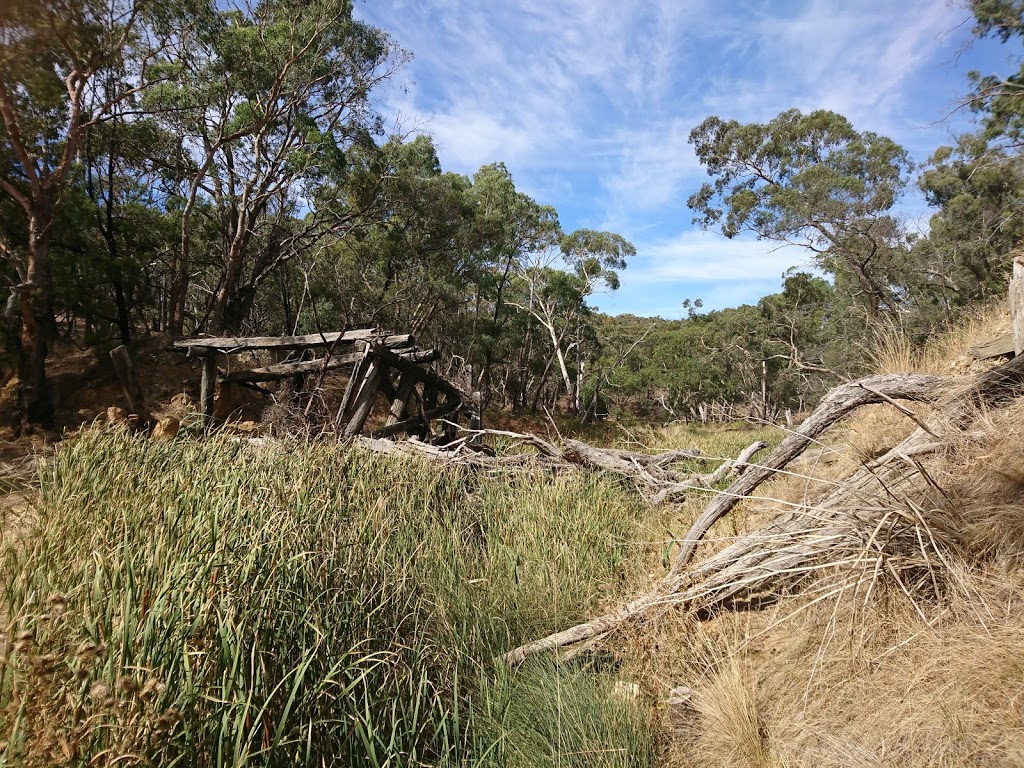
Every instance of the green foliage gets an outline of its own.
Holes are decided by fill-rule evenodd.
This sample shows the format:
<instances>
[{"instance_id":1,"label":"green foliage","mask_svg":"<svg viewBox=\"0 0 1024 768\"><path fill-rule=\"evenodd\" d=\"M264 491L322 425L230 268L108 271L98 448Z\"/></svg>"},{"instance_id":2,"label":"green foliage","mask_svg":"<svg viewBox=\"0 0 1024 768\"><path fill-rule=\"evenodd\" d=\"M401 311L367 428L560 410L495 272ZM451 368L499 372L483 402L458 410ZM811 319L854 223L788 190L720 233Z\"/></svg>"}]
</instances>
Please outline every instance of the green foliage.
<instances>
[{"instance_id":1,"label":"green foliage","mask_svg":"<svg viewBox=\"0 0 1024 768\"><path fill-rule=\"evenodd\" d=\"M75 764L242 765L520 765L524 753L582 762L571 754L595 742L622 753L614 764L652 764L644 713L610 698L607 676L537 666L512 679L496 659L519 642L583 618L595 605L597 586L613 582L628 557L639 506L625 492L594 476L574 475L540 481L528 474L484 476L365 454L335 445L252 446L227 440L157 443L94 431L64 444L44 470L38 522L19 543L5 542L0 552L0 612L5 640L0 640L0 762L11 765Z\"/></svg>"},{"instance_id":2,"label":"green foliage","mask_svg":"<svg viewBox=\"0 0 1024 768\"><path fill-rule=\"evenodd\" d=\"M613 407L665 420L692 418L698 405L712 401L745 404L759 403L763 383L767 393L769 410L801 409L836 381L834 370L853 370L858 363L841 334L846 312L831 283L802 272L787 276L783 292L765 297L757 304L699 314L692 310L689 319L675 321L651 320L629 316L599 318L598 330L606 348L600 364L609 372L603 392ZM647 332L643 345L631 346ZM616 359L632 348L617 366Z\"/></svg>"},{"instance_id":3,"label":"green foliage","mask_svg":"<svg viewBox=\"0 0 1024 768\"><path fill-rule=\"evenodd\" d=\"M1010 146L1020 148L1024 143L1024 64L1018 71L1006 77L971 72L969 76L974 88L969 101L972 108L983 115L984 134L986 139L1004 141ZM995 36L1005 44L1017 38L1024 40L1024 4L1019 0L971 0L970 6L976 20L973 30L977 37Z\"/></svg>"},{"instance_id":4,"label":"green foliage","mask_svg":"<svg viewBox=\"0 0 1024 768\"><path fill-rule=\"evenodd\" d=\"M759 238L802 245L811 251L819 267L834 275L839 285L858 292L872 315L899 310L901 298L898 277L906 252L901 225L889 213L907 184L912 164L905 150L887 138L870 132L857 132L845 117L822 109L806 115L791 109L764 124L743 124L711 116L690 133L690 142L713 180L690 197L687 204L699 215L693 220L705 228L718 227L728 238L750 231Z\"/></svg>"},{"instance_id":5,"label":"green foliage","mask_svg":"<svg viewBox=\"0 0 1024 768\"><path fill-rule=\"evenodd\" d=\"M936 152L922 173L920 185L929 203L937 210L931 219L928 234L914 245L915 261L922 273L916 295L931 304L942 320L947 320L954 309L1004 294L1012 265L1011 251L1024 239L1024 167L1020 157L991 147L979 136L966 135L960 138L955 148L943 147ZM927 316L927 310L922 307L921 314Z\"/></svg>"}]
</instances>

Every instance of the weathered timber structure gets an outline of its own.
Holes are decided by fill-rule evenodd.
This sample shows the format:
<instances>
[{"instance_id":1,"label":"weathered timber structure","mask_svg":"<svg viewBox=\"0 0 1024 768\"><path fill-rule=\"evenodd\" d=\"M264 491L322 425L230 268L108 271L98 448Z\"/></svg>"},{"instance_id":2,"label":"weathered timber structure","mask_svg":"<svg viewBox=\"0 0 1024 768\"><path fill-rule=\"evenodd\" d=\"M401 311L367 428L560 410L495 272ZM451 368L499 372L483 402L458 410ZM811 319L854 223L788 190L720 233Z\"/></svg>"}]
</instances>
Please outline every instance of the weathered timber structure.
<instances>
[{"instance_id":1,"label":"weathered timber structure","mask_svg":"<svg viewBox=\"0 0 1024 768\"><path fill-rule=\"evenodd\" d=\"M335 427L341 437L351 438L362 434L379 394L385 399L387 408L384 424L372 432L372 437L381 438L407 434L424 438L432 435L431 421L445 419L446 431L452 434L460 416L465 415L473 425L479 423L479 398L464 391L426 366L439 358L438 351L419 349L410 334L393 334L375 329L361 329L350 331L274 337L204 337L174 341L174 349L203 361L199 403L207 426L213 421L215 387L218 382L249 386L301 376L318 375L321 381L326 374L348 373L348 382L335 417ZM288 360L260 367L232 369L230 356L263 351L284 352L304 358L315 355L312 359ZM218 369L218 360L223 360L225 371Z\"/></svg>"}]
</instances>

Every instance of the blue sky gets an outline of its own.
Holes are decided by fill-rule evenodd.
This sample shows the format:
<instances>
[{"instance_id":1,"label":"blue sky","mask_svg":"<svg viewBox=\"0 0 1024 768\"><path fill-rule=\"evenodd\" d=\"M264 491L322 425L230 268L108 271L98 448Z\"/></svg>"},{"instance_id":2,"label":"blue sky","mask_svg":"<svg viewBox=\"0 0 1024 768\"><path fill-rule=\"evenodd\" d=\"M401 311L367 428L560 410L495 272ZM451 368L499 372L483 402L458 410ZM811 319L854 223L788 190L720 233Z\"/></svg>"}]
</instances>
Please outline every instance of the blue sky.
<instances>
[{"instance_id":1,"label":"blue sky","mask_svg":"<svg viewBox=\"0 0 1024 768\"><path fill-rule=\"evenodd\" d=\"M691 129L711 114L744 122L769 120L784 109L831 109L846 115L857 129L885 134L904 145L918 162L971 126L969 113L952 111L967 91L966 71L1007 72L1017 69L1011 58L1020 48L987 40L970 45L970 14L961 4L932 0L371 0L356 5L357 16L388 31L413 57L379 98L393 129L427 132L436 140L443 169L470 175L484 163L505 161L520 190L557 209L565 231L586 227L616 231L634 242L639 253L623 273L620 291L595 298L602 311L679 318L684 298L702 298L707 309L750 303L779 289L785 269L807 264L806 253L754 240L728 240L694 227L685 199L707 178L686 140ZM901 207L916 227L927 226L924 203L912 195Z\"/></svg>"}]
</instances>

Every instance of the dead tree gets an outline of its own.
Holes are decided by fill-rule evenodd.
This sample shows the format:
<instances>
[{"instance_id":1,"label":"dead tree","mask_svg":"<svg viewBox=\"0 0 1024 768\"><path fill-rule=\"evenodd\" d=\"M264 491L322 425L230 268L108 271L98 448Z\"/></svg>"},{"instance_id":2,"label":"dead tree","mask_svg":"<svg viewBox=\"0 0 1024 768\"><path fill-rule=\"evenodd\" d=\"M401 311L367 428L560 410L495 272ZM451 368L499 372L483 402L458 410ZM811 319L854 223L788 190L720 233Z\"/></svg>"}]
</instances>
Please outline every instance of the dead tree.
<instances>
[{"instance_id":1,"label":"dead tree","mask_svg":"<svg viewBox=\"0 0 1024 768\"><path fill-rule=\"evenodd\" d=\"M965 427L980 410L997 407L1020 395L1024 381L1024 355L966 381L913 374L873 376L834 388L807 421L774 450L767 459L736 480L728 489L713 498L681 543L682 547L669 573L655 588L593 619L514 649L506 657L510 664L518 664L533 654L559 649L570 654L588 646L631 619L659 607L681 606L694 611L711 611L748 596L785 585L844 548L878 544L876 534L892 511L863 502L922 481L921 457L942 450L961 437ZM792 510L691 568L690 564L697 547L712 526L759 486L787 466L828 429L861 406L876 403L891 403L918 425L913 434L878 458L863 465L810 508ZM935 404L934 415L923 421L899 403L901 399Z\"/></svg>"},{"instance_id":2,"label":"dead tree","mask_svg":"<svg viewBox=\"0 0 1024 768\"><path fill-rule=\"evenodd\" d=\"M364 439L359 444L366 450L391 454L422 456L445 463L493 469L545 466L551 468L583 467L612 473L629 479L648 503L654 505L669 501L681 501L688 493L698 490L707 491L729 476L742 473L753 456L768 445L761 440L748 445L735 459L722 460L714 470L707 472L681 472L673 466L679 461L706 462L715 460L702 457L698 449L670 451L654 454L608 448L599 448L577 440L565 439L557 445L535 435L497 430L463 430L463 436L441 448L415 442L395 443ZM489 435L507 438L535 450L536 454L515 454L493 455L474 448L475 438Z\"/></svg>"}]
</instances>

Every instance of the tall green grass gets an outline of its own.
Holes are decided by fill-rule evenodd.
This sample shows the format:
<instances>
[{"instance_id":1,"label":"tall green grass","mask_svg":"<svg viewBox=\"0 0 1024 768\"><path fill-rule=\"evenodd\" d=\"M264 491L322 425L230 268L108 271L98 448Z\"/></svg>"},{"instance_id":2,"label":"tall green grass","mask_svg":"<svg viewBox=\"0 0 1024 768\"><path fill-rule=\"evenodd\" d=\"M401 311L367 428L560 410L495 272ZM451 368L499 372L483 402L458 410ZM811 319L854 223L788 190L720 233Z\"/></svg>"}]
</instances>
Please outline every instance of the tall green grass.
<instances>
[{"instance_id":1,"label":"tall green grass","mask_svg":"<svg viewBox=\"0 0 1024 768\"><path fill-rule=\"evenodd\" d=\"M0 765L71 765L644 766L655 759L647 712L634 701L614 696L614 674L537 664L512 672L499 659L512 646L585 617L638 553L630 546L641 509L619 485L591 475L485 474L372 455L330 444L250 443L222 439L160 443L97 430L67 442L43 465L37 526L0 550Z\"/></svg>"}]
</instances>

